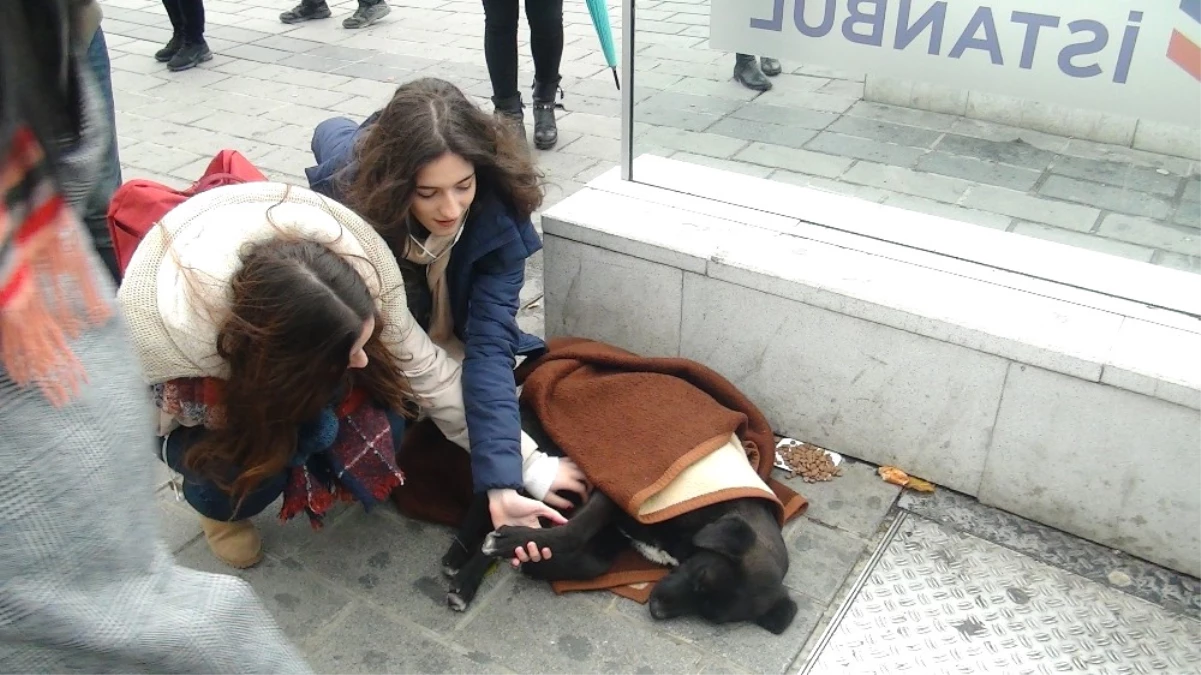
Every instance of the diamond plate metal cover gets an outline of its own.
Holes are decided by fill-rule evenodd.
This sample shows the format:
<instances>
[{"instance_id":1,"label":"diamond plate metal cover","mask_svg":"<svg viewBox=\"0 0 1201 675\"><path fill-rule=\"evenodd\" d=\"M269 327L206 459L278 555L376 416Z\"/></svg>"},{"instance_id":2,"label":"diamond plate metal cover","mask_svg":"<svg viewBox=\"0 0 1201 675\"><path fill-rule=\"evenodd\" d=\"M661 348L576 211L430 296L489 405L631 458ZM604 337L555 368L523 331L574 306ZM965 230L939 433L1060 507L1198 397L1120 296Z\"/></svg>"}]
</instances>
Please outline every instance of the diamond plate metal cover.
<instances>
[{"instance_id":1,"label":"diamond plate metal cover","mask_svg":"<svg viewBox=\"0 0 1201 675\"><path fill-rule=\"evenodd\" d=\"M1091 675L1158 673L1181 675L1201 673L1201 622L1167 612L1157 606L996 545L912 515L901 515L877 554L801 671L801 675L848 673L867 675L917 674L1032 674L1087 673Z\"/></svg>"}]
</instances>

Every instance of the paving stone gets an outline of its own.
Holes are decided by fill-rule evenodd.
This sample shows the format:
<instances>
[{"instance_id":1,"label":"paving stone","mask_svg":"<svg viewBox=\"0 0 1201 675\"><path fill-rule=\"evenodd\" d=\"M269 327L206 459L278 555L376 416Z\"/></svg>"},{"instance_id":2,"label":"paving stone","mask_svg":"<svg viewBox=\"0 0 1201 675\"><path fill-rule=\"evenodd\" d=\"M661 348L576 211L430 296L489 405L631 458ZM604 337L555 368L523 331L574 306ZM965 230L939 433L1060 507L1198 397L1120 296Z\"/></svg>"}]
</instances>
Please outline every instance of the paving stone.
<instances>
[{"instance_id":1,"label":"paving stone","mask_svg":"<svg viewBox=\"0 0 1201 675\"><path fill-rule=\"evenodd\" d=\"M1173 219L1173 222L1179 225L1195 228L1201 228L1201 202L1186 199L1181 202Z\"/></svg>"},{"instance_id":2,"label":"paving stone","mask_svg":"<svg viewBox=\"0 0 1201 675\"><path fill-rule=\"evenodd\" d=\"M844 531L828 527L806 518L802 518L790 526L791 536L788 542L790 565L785 581L787 586L824 604L830 603L860 558L871 552L867 542L860 538Z\"/></svg>"},{"instance_id":3,"label":"paving stone","mask_svg":"<svg viewBox=\"0 0 1201 675\"><path fill-rule=\"evenodd\" d=\"M731 99L720 99L677 92L670 92L664 91L649 97L642 103L643 110L670 109L699 114L721 116L727 115L739 107L739 102Z\"/></svg>"},{"instance_id":4,"label":"paving stone","mask_svg":"<svg viewBox=\"0 0 1201 675\"><path fill-rule=\"evenodd\" d=\"M1152 192L1172 197L1176 195L1182 176L1171 174L1161 174L1154 168L1122 163L1065 156L1057 157L1050 169L1052 173L1133 190Z\"/></svg>"},{"instance_id":5,"label":"paving stone","mask_svg":"<svg viewBox=\"0 0 1201 675\"><path fill-rule=\"evenodd\" d=\"M1096 232L1103 236L1140 245L1188 255L1201 255L1201 232L1195 229L1178 227L1161 223L1151 219L1114 214L1108 214L1102 221Z\"/></svg>"},{"instance_id":6,"label":"paving stone","mask_svg":"<svg viewBox=\"0 0 1201 675\"><path fill-rule=\"evenodd\" d=\"M143 142L135 146L120 148L121 163L160 173L168 173L202 159L202 155L173 147L147 142Z\"/></svg>"},{"instance_id":7,"label":"paving stone","mask_svg":"<svg viewBox=\"0 0 1201 675\"><path fill-rule=\"evenodd\" d=\"M1175 253L1159 251L1153 260L1156 264L1184 271L1196 273L1201 273L1201 255L1184 255Z\"/></svg>"},{"instance_id":8,"label":"paving stone","mask_svg":"<svg viewBox=\"0 0 1201 675\"><path fill-rule=\"evenodd\" d=\"M346 518L321 532L311 534L305 548L296 557L310 570L348 592L385 607L403 607L406 618L422 626L441 632L450 630L463 616L447 608L445 596L448 586L440 571L440 560L452 541L453 533L451 529L401 518L381 512L387 505L367 514L358 506ZM499 569L488 576L475 602L481 604L504 570Z\"/></svg>"},{"instance_id":9,"label":"paving stone","mask_svg":"<svg viewBox=\"0 0 1201 675\"><path fill-rule=\"evenodd\" d=\"M834 79L822 86L818 93L832 96L845 97L860 99L864 94L864 83L860 81L856 81L840 79Z\"/></svg>"},{"instance_id":10,"label":"paving stone","mask_svg":"<svg viewBox=\"0 0 1201 675\"><path fill-rule=\"evenodd\" d=\"M901 166L913 166L925 151L920 149L874 141L825 131L820 133L804 147L808 150L886 164Z\"/></svg>"},{"instance_id":11,"label":"paving stone","mask_svg":"<svg viewBox=\"0 0 1201 675\"><path fill-rule=\"evenodd\" d=\"M955 203L963 196L972 185L970 182L905 168L864 161L860 161L842 176L842 180L859 184L873 186L897 192L924 197L942 202Z\"/></svg>"},{"instance_id":12,"label":"paving stone","mask_svg":"<svg viewBox=\"0 0 1201 675\"><path fill-rule=\"evenodd\" d=\"M1101 211L1096 208L1065 203L1028 195L1011 190L985 185L978 185L973 187L961 201L961 205L1011 216L1019 218L1084 232L1091 230L1096 223Z\"/></svg>"},{"instance_id":13,"label":"paving stone","mask_svg":"<svg viewBox=\"0 0 1201 675\"><path fill-rule=\"evenodd\" d=\"M932 130L857 117L844 115L828 126L825 130L846 135L888 143L923 148L931 148L943 134Z\"/></svg>"},{"instance_id":14,"label":"paving stone","mask_svg":"<svg viewBox=\"0 0 1201 675\"><path fill-rule=\"evenodd\" d=\"M814 110L841 114L845 112L858 101L854 98L849 96L833 96L815 92L790 90L780 86L768 93L768 100L775 104L783 106L794 106Z\"/></svg>"},{"instance_id":15,"label":"paving stone","mask_svg":"<svg viewBox=\"0 0 1201 675\"><path fill-rule=\"evenodd\" d=\"M914 127L939 131L950 131L957 120L962 119L957 116L867 101L859 101L846 113L852 116Z\"/></svg>"},{"instance_id":16,"label":"paving stone","mask_svg":"<svg viewBox=\"0 0 1201 675\"><path fill-rule=\"evenodd\" d=\"M1045 240L1146 262L1151 261L1154 250L1105 237L1063 229L1042 224L1020 221L1010 230L1014 233L1034 237Z\"/></svg>"},{"instance_id":17,"label":"paving stone","mask_svg":"<svg viewBox=\"0 0 1201 675\"><path fill-rule=\"evenodd\" d=\"M557 120L560 131L573 131L595 136L613 139L621 139L621 123L619 119L580 112L571 111Z\"/></svg>"},{"instance_id":18,"label":"paving stone","mask_svg":"<svg viewBox=\"0 0 1201 675\"><path fill-rule=\"evenodd\" d=\"M252 44L241 44L221 50L224 54L240 59L265 63L276 63L292 56L291 52Z\"/></svg>"},{"instance_id":19,"label":"paving stone","mask_svg":"<svg viewBox=\"0 0 1201 675\"><path fill-rule=\"evenodd\" d=\"M882 203L899 208L1000 230L1007 230L1012 224L1014 219L1009 216L998 214L941 202L905 194L889 195Z\"/></svg>"},{"instance_id":20,"label":"paving stone","mask_svg":"<svg viewBox=\"0 0 1201 675\"><path fill-rule=\"evenodd\" d=\"M958 118L951 127L951 133L961 136L992 141L1004 144L1013 144L1019 146L1027 146L1054 154L1062 153L1070 142L1068 138L1020 127L966 118Z\"/></svg>"},{"instance_id":21,"label":"paving stone","mask_svg":"<svg viewBox=\"0 0 1201 675\"><path fill-rule=\"evenodd\" d=\"M799 607L791 626L781 635L775 635L756 625L749 623L714 625L695 617L685 617L656 622L650 615L647 607L623 598L616 599L615 609L617 613L632 620L640 633L660 632L677 637L707 652L739 665L753 673L774 674L789 672L789 668L820 617L823 607L806 595L790 594ZM687 671L681 663L673 672Z\"/></svg>"},{"instance_id":22,"label":"paving stone","mask_svg":"<svg viewBox=\"0 0 1201 675\"><path fill-rule=\"evenodd\" d=\"M653 126L637 137L638 141L676 150L682 150L722 158L729 158L747 145L745 140L709 133L692 132L668 127Z\"/></svg>"},{"instance_id":23,"label":"paving stone","mask_svg":"<svg viewBox=\"0 0 1201 675\"><path fill-rule=\"evenodd\" d=\"M774 169L767 167L726 159L717 158L680 151L672 152L669 156L674 159L712 168L725 170L766 179L773 174Z\"/></svg>"},{"instance_id":24,"label":"paving stone","mask_svg":"<svg viewBox=\"0 0 1201 675\"><path fill-rule=\"evenodd\" d=\"M493 655L496 663L522 672L559 673L599 672L612 673L675 673L696 671L703 656L698 649L666 634L650 623L649 618L604 611L602 604L575 593L555 597L548 584L517 577L508 579L487 602L476 609L470 620L455 633L455 641L468 649ZM548 611L553 614L553 621L545 621ZM607 601L610 594L606 593L599 594ZM505 570L505 576L517 576ZM645 607L637 606L645 614Z\"/></svg>"},{"instance_id":25,"label":"paving stone","mask_svg":"<svg viewBox=\"0 0 1201 675\"><path fill-rule=\"evenodd\" d=\"M727 117L720 120L708 128L706 132L732 138L797 148L801 148L819 132L815 130L736 118Z\"/></svg>"},{"instance_id":26,"label":"paving stone","mask_svg":"<svg viewBox=\"0 0 1201 675\"><path fill-rule=\"evenodd\" d=\"M231 112L222 111L196 121L192 123L195 128L221 132L234 136L251 139L256 139L258 135L279 129L279 123L269 119Z\"/></svg>"},{"instance_id":27,"label":"paving stone","mask_svg":"<svg viewBox=\"0 0 1201 675\"><path fill-rule=\"evenodd\" d=\"M1192 163L1188 159L1152 153L1127 147L1072 138L1067 144L1063 152L1068 155L1095 160L1110 161L1120 164L1131 164L1167 170L1171 173L1179 175L1187 174Z\"/></svg>"},{"instance_id":28,"label":"paving stone","mask_svg":"<svg viewBox=\"0 0 1201 675\"><path fill-rule=\"evenodd\" d=\"M886 483L877 475L875 466L855 461L847 461L842 465L843 475L827 482L806 483L800 478L788 479L784 472L774 470L775 477L806 497L810 504L805 516L809 519L840 529L871 541L900 493L900 487Z\"/></svg>"},{"instance_id":29,"label":"paving stone","mask_svg":"<svg viewBox=\"0 0 1201 675\"><path fill-rule=\"evenodd\" d=\"M923 171L964 179L973 182L1002 187L1023 192L1032 188L1040 178L1041 172L974 158L934 151L923 155L916 164L916 168Z\"/></svg>"},{"instance_id":30,"label":"paving stone","mask_svg":"<svg viewBox=\"0 0 1201 675\"><path fill-rule=\"evenodd\" d=\"M739 119L778 125L818 130L824 129L838 118L836 114L805 109L789 108L763 103L754 102L741 107L730 113L729 119Z\"/></svg>"},{"instance_id":31,"label":"paving stone","mask_svg":"<svg viewBox=\"0 0 1201 675\"><path fill-rule=\"evenodd\" d=\"M691 96L702 96L739 101L750 101L758 96L759 92L750 90L729 78L720 81L716 81L707 78L683 77L664 87L664 91L684 93Z\"/></svg>"},{"instance_id":32,"label":"paving stone","mask_svg":"<svg viewBox=\"0 0 1201 675\"><path fill-rule=\"evenodd\" d=\"M796 172L833 178L840 175L854 163L852 159L781 146L762 143L752 143L735 155L733 159L749 162L755 164L785 169Z\"/></svg>"},{"instance_id":33,"label":"paving stone","mask_svg":"<svg viewBox=\"0 0 1201 675\"><path fill-rule=\"evenodd\" d=\"M270 35L255 42L256 45L279 50L292 52L298 54L305 52L309 52L322 46L321 42L296 38L285 35Z\"/></svg>"},{"instance_id":34,"label":"paving stone","mask_svg":"<svg viewBox=\"0 0 1201 675\"><path fill-rule=\"evenodd\" d=\"M1173 213L1169 198L1130 189L1113 187L1062 176L1050 176L1039 189L1039 193L1046 196L1102 208L1108 210L1160 219L1167 219Z\"/></svg>"},{"instance_id":35,"label":"paving stone","mask_svg":"<svg viewBox=\"0 0 1201 675\"><path fill-rule=\"evenodd\" d=\"M1189 201L1201 201L1201 176L1194 175L1186 180L1184 189L1182 193L1182 199Z\"/></svg>"},{"instance_id":36,"label":"paving stone","mask_svg":"<svg viewBox=\"0 0 1201 675\"><path fill-rule=\"evenodd\" d=\"M800 173L779 169L770 174L771 180L806 187L810 187L837 194L855 197L876 203L883 202L891 193L881 189Z\"/></svg>"},{"instance_id":37,"label":"paving stone","mask_svg":"<svg viewBox=\"0 0 1201 675\"><path fill-rule=\"evenodd\" d=\"M355 602L343 610L332 624L305 642L303 648L311 666L318 672L333 673L461 673L466 675L482 672L509 672L498 667L486 652L476 651L466 653L438 640L422 629L385 613L381 609L362 602Z\"/></svg>"},{"instance_id":38,"label":"paving stone","mask_svg":"<svg viewBox=\"0 0 1201 675\"><path fill-rule=\"evenodd\" d=\"M597 136L581 135L576 139L568 141L561 131L560 142L554 151L558 151L617 163L620 159L620 142L615 139Z\"/></svg>"},{"instance_id":39,"label":"paving stone","mask_svg":"<svg viewBox=\"0 0 1201 675\"><path fill-rule=\"evenodd\" d=\"M1038 148L1020 138L1002 142L947 133L939 142L936 148L940 152L1041 171L1049 165L1054 157L1053 153Z\"/></svg>"},{"instance_id":40,"label":"paving stone","mask_svg":"<svg viewBox=\"0 0 1201 675\"><path fill-rule=\"evenodd\" d=\"M293 559L268 555L255 567L245 570L236 570L220 562L211 553L206 542L201 537L176 555L177 562L183 566L203 572L235 576L247 582L254 590L265 607L275 619L283 633L294 641L301 641L328 623L352 601L349 594L333 588Z\"/></svg>"},{"instance_id":41,"label":"paving stone","mask_svg":"<svg viewBox=\"0 0 1201 675\"><path fill-rule=\"evenodd\" d=\"M242 43L253 43L269 37L269 33L262 32L231 25L214 25L205 27L206 40L211 37ZM233 17L234 21L241 23L249 22L249 19Z\"/></svg>"}]
</instances>

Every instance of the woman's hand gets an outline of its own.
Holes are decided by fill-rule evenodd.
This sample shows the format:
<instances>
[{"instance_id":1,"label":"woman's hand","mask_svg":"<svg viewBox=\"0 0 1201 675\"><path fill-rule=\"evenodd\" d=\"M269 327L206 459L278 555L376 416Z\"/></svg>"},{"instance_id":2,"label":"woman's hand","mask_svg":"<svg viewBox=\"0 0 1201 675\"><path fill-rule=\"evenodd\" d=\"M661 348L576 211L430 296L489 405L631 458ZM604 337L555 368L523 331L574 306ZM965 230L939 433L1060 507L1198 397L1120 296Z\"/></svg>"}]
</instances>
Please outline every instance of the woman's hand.
<instances>
[{"instance_id":1,"label":"woman's hand","mask_svg":"<svg viewBox=\"0 0 1201 675\"><path fill-rule=\"evenodd\" d=\"M558 463L557 471L553 481L543 500L547 504L558 509L568 509L572 507L571 501L555 493L561 490L578 494L582 500L586 499L591 491L583 471L570 458L560 457Z\"/></svg>"},{"instance_id":2,"label":"woman's hand","mask_svg":"<svg viewBox=\"0 0 1201 675\"><path fill-rule=\"evenodd\" d=\"M490 514L494 528L505 526L521 526L540 529L539 517L546 518L556 525L566 524L567 520L556 510L539 501L522 496L512 489L488 490ZM543 559L549 559L552 555L549 548L543 548L540 552L534 542L529 542L526 546L516 548L511 563L516 568L523 562L539 562Z\"/></svg>"}]
</instances>

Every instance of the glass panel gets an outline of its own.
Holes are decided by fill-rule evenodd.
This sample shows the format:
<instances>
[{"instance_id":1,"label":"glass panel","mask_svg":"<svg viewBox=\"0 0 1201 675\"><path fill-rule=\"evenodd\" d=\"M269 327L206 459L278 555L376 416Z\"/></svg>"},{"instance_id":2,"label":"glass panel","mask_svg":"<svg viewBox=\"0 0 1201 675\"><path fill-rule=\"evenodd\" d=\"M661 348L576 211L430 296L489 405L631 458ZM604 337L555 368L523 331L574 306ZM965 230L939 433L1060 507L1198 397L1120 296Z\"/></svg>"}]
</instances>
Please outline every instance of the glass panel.
<instances>
[{"instance_id":1,"label":"glass panel","mask_svg":"<svg viewBox=\"0 0 1201 675\"><path fill-rule=\"evenodd\" d=\"M692 2L637 0L633 36L633 157L650 154L853 196L913 211L960 220L965 228L990 228L1201 274L1201 131L1201 0L1163 2L1072 0L1000 0L951 3L933 0L711 0ZM637 172L632 179L688 191L665 176ZM737 203L745 197L705 190L707 196Z\"/></svg>"}]
</instances>

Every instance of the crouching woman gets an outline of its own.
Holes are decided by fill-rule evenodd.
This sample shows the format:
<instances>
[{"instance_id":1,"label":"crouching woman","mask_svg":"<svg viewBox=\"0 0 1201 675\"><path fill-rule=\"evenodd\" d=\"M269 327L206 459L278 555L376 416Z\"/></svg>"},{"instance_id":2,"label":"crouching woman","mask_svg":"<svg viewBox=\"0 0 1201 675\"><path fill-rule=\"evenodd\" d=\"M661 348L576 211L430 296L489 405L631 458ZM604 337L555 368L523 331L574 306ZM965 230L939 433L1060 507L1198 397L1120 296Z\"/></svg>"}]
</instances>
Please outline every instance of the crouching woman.
<instances>
[{"instance_id":1,"label":"crouching woman","mask_svg":"<svg viewBox=\"0 0 1201 675\"><path fill-rule=\"evenodd\" d=\"M238 569L256 564L263 556L260 535L249 519L283 496L281 519L306 513L316 526L334 502L356 500L370 508L404 480L394 456L407 421L424 412L455 444L468 448L459 365L431 342L408 311L402 276L384 241L365 222L344 207L307 190L275 183L253 183L212 189L176 207L146 235L129 264L119 295L146 379L154 387L164 462L183 475L182 496L198 512L206 539L216 558Z\"/></svg>"}]
</instances>

